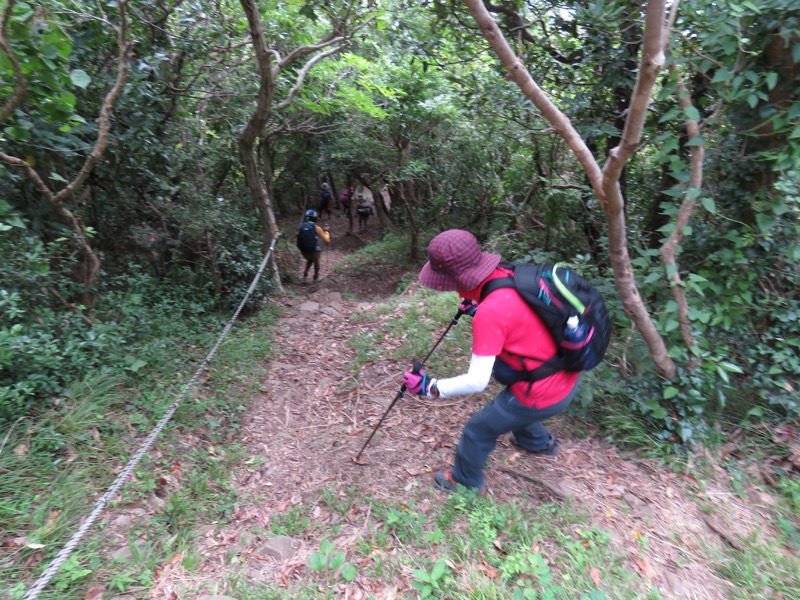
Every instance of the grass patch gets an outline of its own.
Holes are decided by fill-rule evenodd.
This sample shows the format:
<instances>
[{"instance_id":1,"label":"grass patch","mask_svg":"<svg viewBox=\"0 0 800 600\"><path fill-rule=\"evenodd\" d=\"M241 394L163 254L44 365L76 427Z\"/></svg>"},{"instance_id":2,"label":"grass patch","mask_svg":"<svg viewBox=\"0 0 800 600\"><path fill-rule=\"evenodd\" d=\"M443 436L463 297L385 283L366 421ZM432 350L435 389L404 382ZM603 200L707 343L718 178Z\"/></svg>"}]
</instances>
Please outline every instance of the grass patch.
<instances>
[{"instance_id":1,"label":"grass patch","mask_svg":"<svg viewBox=\"0 0 800 600\"><path fill-rule=\"evenodd\" d=\"M0 540L13 548L0 559L0 597L19 598L51 561L114 478L195 372L197 364L222 330L222 320L209 317L204 332L176 327L180 333L195 336L146 341L143 354L159 358L123 377L101 376L71 385L58 404L34 419L21 419L7 435L0 457L0 524ZM128 549L112 560L101 517L44 591L40 598L83 597L90 584L100 582L115 593L141 593L150 586L157 569L179 553L186 569L199 563L194 548L194 527L200 523L226 521L240 502L230 484L231 468L243 460L242 450L236 443L240 415L257 388L263 360L270 352L270 337L264 333L275 318L268 309L234 327L207 371L184 399L177 412L110 508L141 510L128 533ZM132 346L129 353L140 357L140 349Z\"/></svg>"},{"instance_id":2,"label":"grass patch","mask_svg":"<svg viewBox=\"0 0 800 600\"><path fill-rule=\"evenodd\" d=\"M423 496L414 501L397 502L366 496L360 490L339 491L338 497L333 491L325 492L318 502L294 508L293 524L308 523L294 535L303 538L314 547L300 576L283 589L253 582L239 576L230 578L227 592L238 598L339 598L356 578L361 589L377 591L395 588L399 597L438 598L594 598L659 598L658 593L625 568L623 555L615 548L608 533L585 524L589 519L566 506L547 504L537 506L534 512L526 501L502 502L468 493L436 497L433 505ZM326 517L328 522L363 523L354 542L339 542L329 528L297 514L310 515L315 506L323 506L335 516Z\"/></svg>"},{"instance_id":3,"label":"grass patch","mask_svg":"<svg viewBox=\"0 0 800 600\"><path fill-rule=\"evenodd\" d=\"M436 292L428 289L420 289L412 296L387 301L373 311L360 313L359 320L364 327L348 341L348 345L357 352L355 359L348 367L355 375L365 363L383 359L410 365L414 359L424 359L445 331L457 312L459 301L457 294ZM458 375L467 370L471 353L471 328L470 317L465 316L451 327L427 362L428 371L438 376L447 377Z\"/></svg>"},{"instance_id":4,"label":"grass patch","mask_svg":"<svg viewBox=\"0 0 800 600\"><path fill-rule=\"evenodd\" d=\"M346 272L352 275L364 274L370 272L377 266L395 267L402 266L402 258L408 256L408 240L407 236L395 233L387 233L379 239L351 253L343 259L332 269L336 272Z\"/></svg>"},{"instance_id":5,"label":"grass patch","mask_svg":"<svg viewBox=\"0 0 800 600\"><path fill-rule=\"evenodd\" d=\"M745 600L754 599L795 598L800 587L800 561L795 553L786 550L794 544L789 536L798 534L793 527L791 533L786 532L777 539L755 533L753 537L745 542L746 548L744 552L732 551L720 557L713 566L721 576L732 582L731 598Z\"/></svg>"}]
</instances>

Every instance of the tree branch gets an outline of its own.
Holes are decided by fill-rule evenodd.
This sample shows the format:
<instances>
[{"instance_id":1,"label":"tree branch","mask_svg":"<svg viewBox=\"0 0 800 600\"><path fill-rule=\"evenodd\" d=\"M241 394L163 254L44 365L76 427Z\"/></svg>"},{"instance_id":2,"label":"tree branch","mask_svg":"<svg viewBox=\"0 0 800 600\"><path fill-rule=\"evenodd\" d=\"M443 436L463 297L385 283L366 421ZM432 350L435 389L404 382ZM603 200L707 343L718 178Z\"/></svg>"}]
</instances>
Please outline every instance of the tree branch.
<instances>
[{"instance_id":1,"label":"tree branch","mask_svg":"<svg viewBox=\"0 0 800 600\"><path fill-rule=\"evenodd\" d=\"M618 181L622 170L640 142L646 116L656 78L665 61L665 0L649 0L645 18L645 28L641 62L619 146L611 150L609 157L603 169L603 177L606 184L611 185Z\"/></svg>"},{"instance_id":2,"label":"tree branch","mask_svg":"<svg viewBox=\"0 0 800 600\"><path fill-rule=\"evenodd\" d=\"M317 54L307 61L298 74L295 83L284 99L280 103L275 106L275 110L280 110L284 109L290 105L301 88L307 75L312 67L319 61L340 51L343 48L340 46L336 46Z\"/></svg>"},{"instance_id":3,"label":"tree branch","mask_svg":"<svg viewBox=\"0 0 800 600\"><path fill-rule=\"evenodd\" d=\"M705 145L691 146L689 189L683 199L676 218L673 231L660 250L661 261L667 271L673 271L669 277L673 296L678 306L678 316L681 334L687 348L690 349L695 346L688 314L689 310L685 291L676 262L676 255L680 244L684 236L684 229L688 223L703 182L703 164L705 152ZM674 62L669 67L671 73L677 78L676 95L678 103L684 110L692 107L691 96L681 76L678 72ZM687 118L685 125L688 139L692 140L697 139L700 134L699 124L696 120Z\"/></svg>"}]
</instances>

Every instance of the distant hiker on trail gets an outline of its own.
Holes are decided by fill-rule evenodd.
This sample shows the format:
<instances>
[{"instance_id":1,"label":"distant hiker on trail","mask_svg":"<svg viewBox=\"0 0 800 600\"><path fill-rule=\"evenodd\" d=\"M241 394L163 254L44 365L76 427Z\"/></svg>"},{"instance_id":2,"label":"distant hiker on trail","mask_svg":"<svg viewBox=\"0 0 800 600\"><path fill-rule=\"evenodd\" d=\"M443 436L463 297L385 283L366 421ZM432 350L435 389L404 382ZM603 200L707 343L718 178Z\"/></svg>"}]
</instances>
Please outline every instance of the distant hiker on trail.
<instances>
[{"instance_id":1,"label":"distant hiker on trail","mask_svg":"<svg viewBox=\"0 0 800 600\"><path fill-rule=\"evenodd\" d=\"M512 432L511 443L521 450L540 455L555 455L561 447L541 422L565 410L575 396L579 373L560 370L532 382L503 376L508 370L518 374L531 371L556 354L556 344L542 320L513 288L505 287L492 291L482 300L481 292L485 284L493 279L510 277L514 273L500 264L500 255L481 252L476 238L468 231L455 229L443 232L433 238L428 247L428 261L421 270L418 280L428 288L445 291L457 291L462 299L461 310L472 317L473 343L468 373L445 379L429 378L424 370L405 372L404 383L411 393L434 398L444 398L481 392L486 388L492 375L507 386L486 406L471 416L465 425L456 451L453 469L436 472L434 478L437 486L448 492L456 491L458 484L480 491L485 491L483 466L493 450L500 435Z\"/></svg>"},{"instance_id":2,"label":"distant hiker on trail","mask_svg":"<svg viewBox=\"0 0 800 600\"><path fill-rule=\"evenodd\" d=\"M339 202L341 210L343 215L351 212L351 202L355 191L353 187L349 186L342 192L339 198Z\"/></svg>"},{"instance_id":3,"label":"distant hiker on trail","mask_svg":"<svg viewBox=\"0 0 800 600\"><path fill-rule=\"evenodd\" d=\"M297 235L297 246L306 261L303 277L303 281L307 280L308 274L312 264L314 268L313 281L319 281L320 260L322 252L322 241L329 243L331 238L328 225L320 226L315 223L319 215L313 210L307 210L305 214L305 220L300 226Z\"/></svg>"},{"instance_id":4,"label":"distant hiker on trail","mask_svg":"<svg viewBox=\"0 0 800 600\"><path fill-rule=\"evenodd\" d=\"M357 206L356 210L359 222L359 233L367 233L368 218L373 214L373 209L372 205L365 197L364 193L357 193Z\"/></svg>"},{"instance_id":5,"label":"distant hiker on trail","mask_svg":"<svg viewBox=\"0 0 800 600\"><path fill-rule=\"evenodd\" d=\"M325 212L328 214L327 219L330 219L333 211L333 196L329 185L327 182L323 182L320 191L320 203L318 212L321 218Z\"/></svg>"}]
</instances>

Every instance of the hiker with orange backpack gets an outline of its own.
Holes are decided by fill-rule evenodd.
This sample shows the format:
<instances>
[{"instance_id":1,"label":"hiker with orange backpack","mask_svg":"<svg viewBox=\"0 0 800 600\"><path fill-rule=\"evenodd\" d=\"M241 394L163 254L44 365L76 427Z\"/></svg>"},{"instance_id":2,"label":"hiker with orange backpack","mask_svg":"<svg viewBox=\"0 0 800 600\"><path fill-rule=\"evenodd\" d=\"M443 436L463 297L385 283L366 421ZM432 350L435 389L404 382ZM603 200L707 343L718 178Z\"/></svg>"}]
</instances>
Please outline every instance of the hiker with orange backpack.
<instances>
[{"instance_id":1,"label":"hiker with orange backpack","mask_svg":"<svg viewBox=\"0 0 800 600\"><path fill-rule=\"evenodd\" d=\"M330 229L328 225L320 226L316 224L318 216L315 210L310 209L305 212L305 220L299 227L296 239L297 246L306 261L303 277L305 282L312 265L314 269L313 279L316 283L319 279L320 261L322 252L322 242L329 243L331 238L330 233Z\"/></svg>"},{"instance_id":2,"label":"hiker with orange backpack","mask_svg":"<svg viewBox=\"0 0 800 600\"><path fill-rule=\"evenodd\" d=\"M599 295L592 287L592 307L572 310L578 315L570 315L556 290L549 294L554 320L530 306L534 299L523 296L516 278L527 278L533 265L502 264L500 255L482 252L475 237L468 231L455 229L443 232L433 238L428 247L428 261L420 272L419 281L428 288L444 291L457 291L462 300L461 311L472 316L473 339L470 365L467 373L446 379L430 378L424 369L415 368L405 373L403 382L409 392L431 398L443 398L480 392L487 387L492 376L506 386L488 405L470 417L465 425L458 445L452 470L437 471L434 478L436 485L447 492L456 491L458 484L480 491L485 490L483 467L501 435L512 432L511 443L520 450L537 455L555 455L561 446L543 425L543 421L565 410L575 396L580 371L593 367L601 360L608 343L607 313ZM561 346L574 347L582 362L577 365L567 361ZM579 320L594 316L595 309L601 322L587 334L585 324ZM550 277L561 283L554 268L548 267L549 276L542 270L541 282ZM550 320L557 321L564 330L558 334L558 347ZM570 338L574 333L571 326L578 322L583 339ZM570 272L572 286L582 278ZM554 286L543 283L546 296ZM527 284L532 287L539 284L534 281Z\"/></svg>"}]
</instances>

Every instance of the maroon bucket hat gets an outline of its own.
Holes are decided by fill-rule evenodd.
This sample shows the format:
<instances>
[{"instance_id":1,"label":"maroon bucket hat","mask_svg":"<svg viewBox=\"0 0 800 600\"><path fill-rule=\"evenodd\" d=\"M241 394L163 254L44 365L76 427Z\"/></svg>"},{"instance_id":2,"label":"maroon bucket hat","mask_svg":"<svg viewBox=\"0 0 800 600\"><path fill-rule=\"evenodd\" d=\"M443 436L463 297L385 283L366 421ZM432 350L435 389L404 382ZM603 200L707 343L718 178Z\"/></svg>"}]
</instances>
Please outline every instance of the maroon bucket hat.
<instances>
[{"instance_id":1,"label":"maroon bucket hat","mask_svg":"<svg viewBox=\"0 0 800 600\"><path fill-rule=\"evenodd\" d=\"M428 248L428 261L423 267L419 276L420 282L427 287L443 291L468 291L474 289L493 272L501 260L500 255L481 252L477 239L469 231L453 229L439 234L430 241Z\"/></svg>"}]
</instances>

